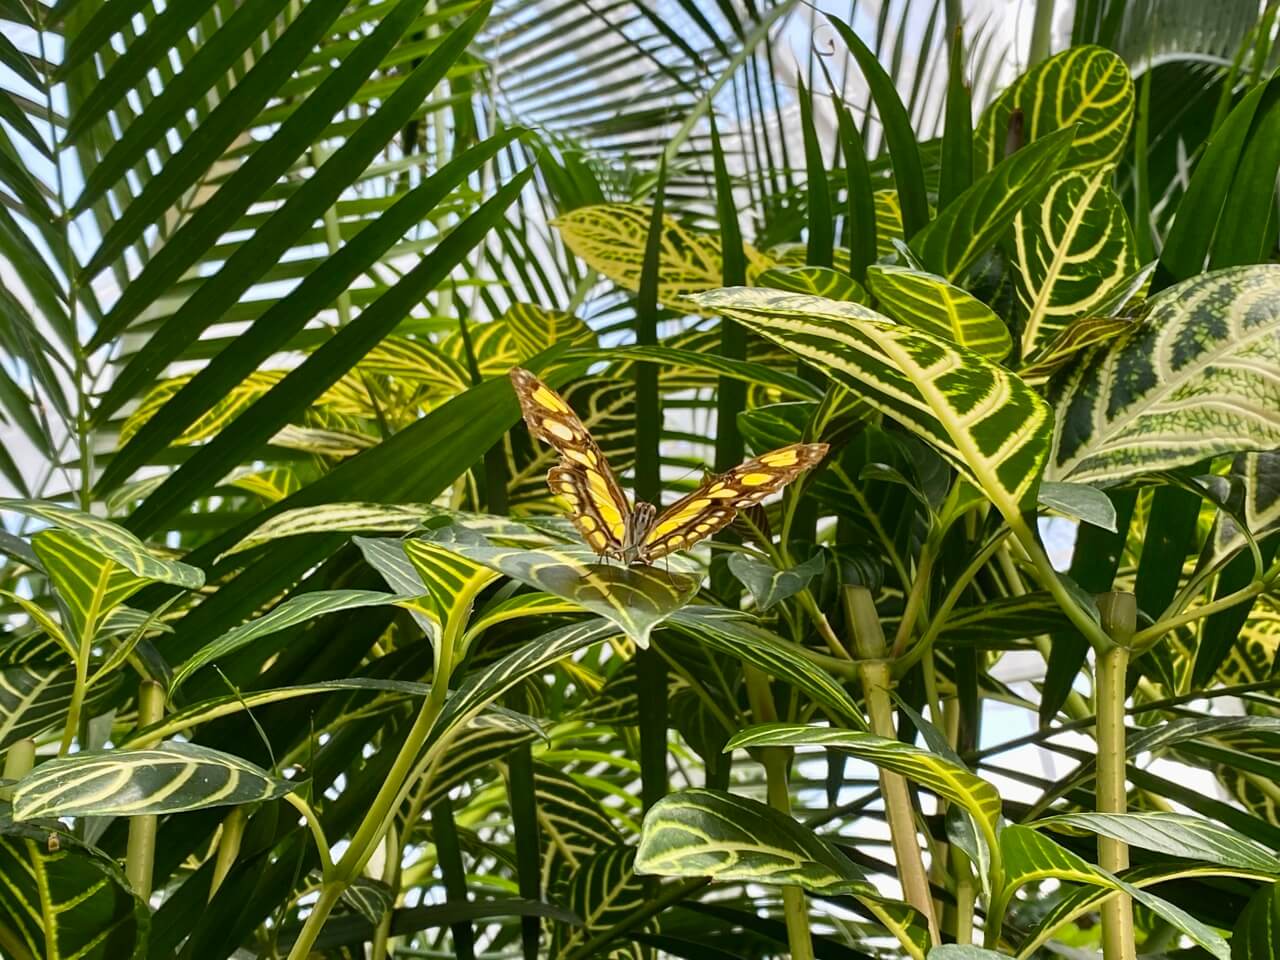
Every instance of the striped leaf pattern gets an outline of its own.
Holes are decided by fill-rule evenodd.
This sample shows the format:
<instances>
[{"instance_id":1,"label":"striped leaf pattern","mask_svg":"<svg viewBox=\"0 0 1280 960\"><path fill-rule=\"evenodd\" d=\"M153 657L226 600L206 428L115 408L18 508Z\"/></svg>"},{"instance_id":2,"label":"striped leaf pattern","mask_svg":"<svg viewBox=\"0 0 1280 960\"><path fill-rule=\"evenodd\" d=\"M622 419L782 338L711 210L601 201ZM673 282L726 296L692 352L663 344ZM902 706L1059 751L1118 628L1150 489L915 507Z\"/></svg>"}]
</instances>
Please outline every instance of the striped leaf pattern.
<instances>
[{"instance_id":1,"label":"striped leaf pattern","mask_svg":"<svg viewBox=\"0 0 1280 960\"><path fill-rule=\"evenodd\" d=\"M372 924L376 925L394 904L395 896L390 887L384 882L367 877L359 877L342 891L341 900Z\"/></svg>"},{"instance_id":2,"label":"striped leaf pattern","mask_svg":"<svg viewBox=\"0 0 1280 960\"><path fill-rule=\"evenodd\" d=\"M1185 934L1219 960L1231 960L1230 948L1222 937L1212 929L1175 905L1109 874L1030 827L1017 824L1005 825L1000 837L1001 850L1008 878L998 908L1003 909L1018 888L1028 883L1052 879L1063 880L1122 891Z\"/></svg>"},{"instance_id":3,"label":"striped leaf pattern","mask_svg":"<svg viewBox=\"0 0 1280 960\"><path fill-rule=\"evenodd\" d=\"M229 631L203 647L176 670L170 685L174 691L197 670L231 654L258 639L323 615L360 607L379 606L403 602L404 598L399 595L376 591L352 590L315 591L295 596L278 605L267 614Z\"/></svg>"},{"instance_id":4,"label":"striped leaf pattern","mask_svg":"<svg viewBox=\"0 0 1280 960\"><path fill-rule=\"evenodd\" d=\"M149 582L135 575L98 551L89 548L77 537L58 528L39 532L32 538L31 545L44 566L72 621L70 625L76 637L92 636L104 617Z\"/></svg>"},{"instance_id":5,"label":"striped leaf pattern","mask_svg":"<svg viewBox=\"0 0 1280 960\"><path fill-rule=\"evenodd\" d=\"M65 661L58 663L27 662L5 667L0 672L0 751L20 739L36 737L48 729L62 724L71 702L75 676L75 667ZM112 683L99 683L90 689L84 710L90 716L116 692Z\"/></svg>"},{"instance_id":6,"label":"striped leaf pattern","mask_svg":"<svg viewBox=\"0 0 1280 960\"><path fill-rule=\"evenodd\" d=\"M567 958L595 935L623 920L647 901L644 882L634 871L635 848L624 845L615 846L598 850L580 862L569 876L561 894L561 902L583 921L580 925L558 925L556 938L551 956L559 958Z\"/></svg>"},{"instance_id":7,"label":"striped leaf pattern","mask_svg":"<svg viewBox=\"0 0 1280 960\"><path fill-rule=\"evenodd\" d=\"M757 281L758 285L774 289L808 294L834 300L844 300L867 304L869 299L865 290L847 274L830 268L810 266L797 267L776 267L762 272Z\"/></svg>"},{"instance_id":8,"label":"striped leaf pattern","mask_svg":"<svg viewBox=\"0 0 1280 960\"><path fill-rule=\"evenodd\" d=\"M418 528L425 519L436 514L439 508L426 504L391 504L348 502L336 502L281 512L267 520L221 556L227 557L274 540L289 537L339 532L352 533L404 533Z\"/></svg>"},{"instance_id":9,"label":"striped leaf pattern","mask_svg":"<svg viewBox=\"0 0 1280 960\"><path fill-rule=\"evenodd\" d=\"M673 572L653 566L618 566L600 563L591 548L574 546L517 549L484 543L457 540L439 544L464 558L486 566L527 585L578 604L582 609L606 618L642 647L647 647L651 630L692 600L698 589L701 577L691 573Z\"/></svg>"},{"instance_id":10,"label":"striped leaf pattern","mask_svg":"<svg viewBox=\"0 0 1280 960\"><path fill-rule=\"evenodd\" d=\"M1280 859L1267 847L1229 828L1202 818L1160 811L1137 811L1124 814L1076 813L1061 814L1036 821L1036 827L1072 834L1093 833L1122 841L1132 846L1172 856L1206 861L1223 866L1280 875Z\"/></svg>"},{"instance_id":11,"label":"striped leaf pattern","mask_svg":"<svg viewBox=\"0 0 1280 960\"><path fill-rule=\"evenodd\" d=\"M622 842L621 833L598 799L570 774L550 764L534 762L534 786L537 803L537 815L542 843L542 886L544 890L553 890L562 879L599 850L610 848Z\"/></svg>"},{"instance_id":12,"label":"striped leaf pattern","mask_svg":"<svg viewBox=\"0 0 1280 960\"><path fill-rule=\"evenodd\" d=\"M1185 466L1218 454L1280 448L1280 384L1274 372L1280 368L1280 264L1231 268L1204 274L1163 290L1149 301L1144 321L1123 342L1095 346L1051 381L1047 397L1055 408L1054 453L1046 472L1048 478L1110 483L1149 472Z\"/></svg>"},{"instance_id":13,"label":"striped leaf pattern","mask_svg":"<svg viewBox=\"0 0 1280 960\"><path fill-rule=\"evenodd\" d=\"M881 310L897 321L949 340L993 360L1001 360L1010 352L1012 341L1008 328L992 309L964 290L933 274L893 265L873 265L868 268L867 283Z\"/></svg>"},{"instance_id":14,"label":"striped leaf pattern","mask_svg":"<svg viewBox=\"0 0 1280 960\"><path fill-rule=\"evenodd\" d=\"M981 488L1005 517L1012 520L1034 502L1035 490L1048 449L1052 425L1049 406L1016 376L979 355L927 333L889 322L878 315L852 322L819 316L806 317L773 310L769 292L739 288L714 291L696 297L701 307L731 318L795 353L934 446Z\"/></svg>"},{"instance_id":15,"label":"striped leaf pattern","mask_svg":"<svg viewBox=\"0 0 1280 960\"><path fill-rule=\"evenodd\" d=\"M757 667L766 674L789 684L858 726L865 722L860 711L842 685L829 673L794 653L789 643L735 611L698 605L689 607L673 615L668 622L672 627L716 651Z\"/></svg>"},{"instance_id":16,"label":"striped leaf pattern","mask_svg":"<svg viewBox=\"0 0 1280 960\"><path fill-rule=\"evenodd\" d=\"M434 725L428 743L437 740L446 733L468 723L486 707L528 677L545 669L561 659L620 632L614 624L600 617L556 629L525 644L474 676L468 676L446 703Z\"/></svg>"},{"instance_id":17,"label":"striped leaf pattern","mask_svg":"<svg viewBox=\"0 0 1280 960\"><path fill-rule=\"evenodd\" d=\"M971 814L991 847L995 849L1002 816L1002 801L997 788L954 761L907 743L863 732L824 727L784 724L763 724L744 730L730 740L729 749L766 746L791 746L814 745L840 750L912 780L939 795L958 804Z\"/></svg>"},{"instance_id":18,"label":"striped leaf pattern","mask_svg":"<svg viewBox=\"0 0 1280 960\"><path fill-rule=\"evenodd\" d=\"M1109 186L1110 168L1100 167L1087 173L1072 171L1055 178L1043 195L1021 209L1015 218L1012 239L1013 264L1020 299L1026 314L1021 336L1023 360L1037 357L1076 318L1099 312L1137 269L1136 242L1121 200Z\"/></svg>"},{"instance_id":19,"label":"striped leaf pattern","mask_svg":"<svg viewBox=\"0 0 1280 960\"><path fill-rule=\"evenodd\" d=\"M910 249L927 269L954 281L983 253L997 243L1009 228L1019 210L1044 190L1050 177L1062 166L1071 142L1071 131L1064 130L1044 137L1013 154L981 177L948 205L909 241Z\"/></svg>"},{"instance_id":20,"label":"striped leaf pattern","mask_svg":"<svg viewBox=\"0 0 1280 960\"><path fill-rule=\"evenodd\" d=\"M152 749L89 751L47 761L17 783L13 797L14 820L71 816L117 816L162 815L229 805L238 805L275 799L293 790L297 784L272 776L255 765L235 756L192 743L170 742Z\"/></svg>"},{"instance_id":21,"label":"striped leaf pattern","mask_svg":"<svg viewBox=\"0 0 1280 960\"><path fill-rule=\"evenodd\" d=\"M985 110L975 129L975 171L992 170L1005 156L1013 110L1022 112L1022 142L1031 143L1060 130L1075 128L1075 136L1063 169L1089 171L1115 165L1126 145L1134 111L1134 86L1124 59L1103 47L1082 45L1069 49L1038 64L1002 92Z\"/></svg>"},{"instance_id":22,"label":"striped leaf pattern","mask_svg":"<svg viewBox=\"0 0 1280 960\"><path fill-rule=\"evenodd\" d=\"M815 893L874 893L860 868L825 840L777 810L753 800L718 791L693 788L668 795L656 803L645 816L636 863L637 873L673 877L709 877L717 880L800 886Z\"/></svg>"},{"instance_id":23,"label":"striped leaf pattern","mask_svg":"<svg viewBox=\"0 0 1280 960\"><path fill-rule=\"evenodd\" d=\"M627 290L638 292L651 211L647 206L613 203L580 207L551 221L570 250L594 269ZM664 217L659 257L658 301L669 305L690 293L719 287L722 282L722 256L719 236L688 230L670 217ZM762 270L772 266L772 262L749 245L744 243L749 283Z\"/></svg>"},{"instance_id":24,"label":"striped leaf pattern","mask_svg":"<svg viewBox=\"0 0 1280 960\"><path fill-rule=\"evenodd\" d=\"M1231 475L1240 479L1244 490L1244 500L1240 517L1249 532L1256 537L1273 529L1280 521L1280 452L1239 454L1233 461ZM1224 511L1219 513L1218 525L1215 531L1214 549L1220 556L1244 545L1245 538L1236 519Z\"/></svg>"},{"instance_id":25,"label":"striped leaf pattern","mask_svg":"<svg viewBox=\"0 0 1280 960\"><path fill-rule=\"evenodd\" d=\"M427 588L427 595L435 608L440 624L465 623L476 595L483 587L498 577L496 572L480 563L461 556L451 549L452 544L434 542L430 539L412 538L401 542L407 558ZM455 525L445 530L459 530Z\"/></svg>"},{"instance_id":26,"label":"striped leaf pattern","mask_svg":"<svg viewBox=\"0 0 1280 960\"><path fill-rule=\"evenodd\" d=\"M72 535L89 548L111 559L135 575L145 580L172 584L188 589L197 589L203 585L203 573L197 568L161 557L122 527L87 513L43 501L0 499L0 510L9 510L43 521Z\"/></svg>"},{"instance_id":27,"label":"striped leaf pattern","mask_svg":"<svg viewBox=\"0 0 1280 960\"><path fill-rule=\"evenodd\" d=\"M535 304L520 302L512 305L503 313L501 320L508 328L519 360L523 362L555 343L566 342L578 346L596 346L597 336L584 321L571 313L546 309Z\"/></svg>"},{"instance_id":28,"label":"striped leaf pattern","mask_svg":"<svg viewBox=\"0 0 1280 960\"><path fill-rule=\"evenodd\" d=\"M31 956L45 960L143 960L146 956L151 909L131 891L128 881L113 861L80 845L74 836L61 830L27 828L2 821L9 819L0 812L0 920Z\"/></svg>"},{"instance_id":29,"label":"striped leaf pattern","mask_svg":"<svg viewBox=\"0 0 1280 960\"><path fill-rule=\"evenodd\" d=\"M1276 960L1280 955L1280 884L1266 884L1257 891L1237 921L1231 938L1233 960Z\"/></svg>"},{"instance_id":30,"label":"striped leaf pattern","mask_svg":"<svg viewBox=\"0 0 1280 960\"><path fill-rule=\"evenodd\" d=\"M472 778L483 768L500 760L517 747L531 742L538 737L537 729L529 724L496 713L476 715L451 741L449 748L439 762L429 773L429 786L421 802L423 808L428 809L454 789Z\"/></svg>"},{"instance_id":31,"label":"striped leaf pattern","mask_svg":"<svg viewBox=\"0 0 1280 960\"><path fill-rule=\"evenodd\" d=\"M779 570L766 560L750 554L736 552L730 555L727 565L729 569L749 590L759 610L764 611L799 592L816 576L821 574L825 566L825 556L820 553L791 569Z\"/></svg>"},{"instance_id":32,"label":"striped leaf pattern","mask_svg":"<svg viewBox=\"0 0 1280 960\"><path fill-rule=\"evenodd\" d=\"M1079 317L1058 332L1054 339L1041 347L1038 355L1034 360L1018 370L1018 375L1027 383L1040 384L1047 380L1055 373L1091 346L1111 342L1117 342L1127 336L1135 327L1135 321L1127 317Z\"/></svg>"}]
</instances>

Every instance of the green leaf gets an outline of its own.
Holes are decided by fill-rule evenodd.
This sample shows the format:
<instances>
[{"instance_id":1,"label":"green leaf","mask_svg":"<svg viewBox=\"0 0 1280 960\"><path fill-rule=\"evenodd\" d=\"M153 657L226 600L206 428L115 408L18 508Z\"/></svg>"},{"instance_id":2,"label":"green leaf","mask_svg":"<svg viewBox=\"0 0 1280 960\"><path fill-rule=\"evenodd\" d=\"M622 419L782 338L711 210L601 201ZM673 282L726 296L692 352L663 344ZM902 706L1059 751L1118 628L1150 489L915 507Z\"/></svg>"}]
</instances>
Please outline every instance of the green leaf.
<instances>
[{"instance_id":1,"label":"green leaf","mask_svg":"<svg viewBox=\"0 0 1280 960\"><path fill-rule=\"evenodd\" d=\"M830 672L817 666L796 652L793 645L760 626L738 611L698 605L687 607L670 617L669 625L692 637L700 643L758 668L766 674L789 684L858 726L866 724L864 718L849 694Z\"/></svg>"},{"instance_id":2,"label":"green leaf","mask_svg":"<svg viewBox=\"0 0 1280 960\"><path fill-rule=\"evenodd\" d=\"M1007 958L1011 955L970 945L944 944L932 948L927 955L927 960L1001 960L1001 958Z\"/></svg>"},{"instance_id":3,"label":"green leaf","mask_svg":"<svg viewBox=\"0 0 1280 960\"><path fill-rule=\"evenodd\" d=\"M554 344L564 341L578 347L595 347L597 340L595 332L580 318L570 313L545 309L533 303L516 303L509 306L500 319L509 329L521 362L525 361Z\"/></svg>"},{"instance_id":4,"label":"green leaf","mask_svg":"<svg viewBox=\"0 0 1280 960\"><path fill-rule=\"evenodd\" d=\"M818 396L818 390L802 378L757 362L727 358L714 354L663 346L637 346L633 347L617 347L596 351L576 351L569 355L569 359L607 360L611 361L630 360L659 364L666 370L683 368L708 372L774 388L788 396L810 399Z\"/></svg>"},{"instance_id":5,"label":"green leaf","mask_svg":"<svg viewBox=\"0 0 1280 960\"><path fill-rule=\"evenodd\" d=\"M44 501L12 500L0 500L0 510L10 510L45 522L69 534L93 550L109 558L142 580L172 584L187 589L198 589L204 582L203 572L197 568L160 557L130 532L115 524L83 512Z\"/></svg>"},{"instance_id":6,"label":"green leaf","mask_svg":"<svg viewBox=\"0 0 1280 960\"><path fill-rule=\"evenodd\" d=\"M1280 265L1257 265L1212 272L1170 287L1150 299L1143 323L1121 342L1095 346L1051 381L1048 398L1055 408L1054 453L1047 470L1048 478L1111 483L1146 473L1189 465L1218 454L1280 448L1280 389L1271 373L1280 365L1280 311L1275 306L1280 289Z\"/></svg>"},{"instance_id":7,"label":"green leaf","mask_svg":"<svg viewBox=\"0 0 1280 960\"><path fill-rule=\"evenodd\" d=\"M525 722L495 713L475 715L450 741L449 748L437 765L430 771L430 785L421 798L421 806L427 810L452 790L471 779L483 768L506 757L512 750L531 742L539 736L538 730Z\"/></svg>"},{"instance_id":8,"label":"green leaf","mask_svg":"<svg viewBox=\"0 0 1280 960\"><path fill-rule=\"evenodd\" d=\"M806 266L802 267L777 267L762 271L756 281L759 286L822 297L833 300L843 300L865 304L869 304L869 298L862 286L846 274L827 267Z\"/></svg>"},{"instance_id":9,"label":"green leaf","mask_svg":"<svg viewBox=\"0 0 1280 960\"><path fill-rule=\"evenodd\" d=\"M1051 418L1048 406L1017 377L979 355L924 332L895 324L873 314L867 320L801 315L787 302L783 311L773 310L773 298L794 296L738 288L715 291L694 297L701 307L729 317L794 352L934 446L974 482L1011 523L1018 522L1022 508L1031 505L1050 441Z\"/></svg>"},{"instance_id":10,"label":"green leaf","mask_svg":"<svg viewBox=\"0 0 1280 960\"><path fill-rule=\"evenodd\" d=\"M146 957L151 914L150 907L134 894L124 874L111 859L83 846L73 835L61 828L15 826L10 819L6 803L0 806L0 897L0 923L9 929L32 957L54 960L141 960Z\"/></svg>"},{"instance_id":11,"label":"green leaf","mask_svg":"<svg viewBox=\"0 0 1280 960\"><path fill-rule=\"evenodd\" d=\"M1037 494L1040 505L1066 516L1112 532L1117 532L1115 506L1103 492L1086 484L1043 481Z\"/></svg>"},{"instance_id":12,"label":"green leaf","mask_svg":"<svg viewBox=\"0 0 1280 960\"><path fill-rule=\"evenodd\" d=\"M439 542L440 547L488 567L534 588L566 599L613 622L642 648L647 647L650 632L659 624L688 603L698 591L700 577L690 573L674 573L652 566L619 566L600 563L594 552L587 546L548 547L537 549L494 546L478 536L474 541L459 539Z\"/></svg>"},{"instance_id":13,"label":"green leaf","mask_svg":"<svg viewBox=\"0 0 1280 960\"><path fill-rule=\"evenodd\" d=\"M953 281L983 253L997 242L1010 226L1021 208L1045 190L1050 177L1063 165L1068 155L1072 137L1071 130L1062 130L1044 137L1016 152L979 178L910 241L910 248L928 269Z\"/></svg>"},{"instance_id":14,"label":"green leaf","mask_svg":"<svg viewBox=\"0 0 1280 960\"><path fill-rule=\"evenodd\" d=\"M152 749L85 751L43 763L14 786L13 811L15 820L70 816L120 816L161 815L228 805L238 805L275 799L295 789L299 784L271 776L266 771L238 757L195 744L172 741Z\"/></svg>"},{"instance_id":15,"label":"green leaf","mask_svg":"<svg viewBox=\"0 0 1280 960\"><path fill-rule=\"evenodd\" d=\"M1055 177L1044 194L1017 212L1010 246L1020 300L1027 314L1021 333L1021 356L1025 359L1038 357L1075 318L1104 314L1104 307L1137 269L1136 242L1121 200L1110 188L1111 172L1106 166L1087 173L1074 171Z\"/></svg>"},{"instance_id":16,"label":"green leaf","mask_svg":"<svg viewBox=\"0 0 1280 960\"><path fill-rule=\"evenodd\" d=\"M378 924L384 915L394 907L395 895L389 886L384 882L367 877L360 877L342 890L341 900L373 925Z\"/></svg>"},{"instance_id":17,"label":"green leaf","mask_svg":"<svg viewBox=\"0 0 1280 960\"><path fill-rule=\"evenodd\" d=\"M563 889L561 902L582 920L581 924L558 926L551 957L566 958L597 934L626 919L646 903L645 882L637 877L633 868L635 849L626 845L618 845L611 848L596 851L578 863L570 873Z\"/></svg>"},{"instance_id":18,"label":"green leaf","mask_svg":"<svg viewBox=\"0 0 1280 960\"><path fill-rule=\"evenodd\" d=\"M1205 819L1176 813L1156 812L1132 812L1127 814L1076 813L1062 814L1040 820L1034 826L1072 834L1093 833L1122 841L1132 846L1186 859L1204 860L1219 865L1280 875L1280 859L1263 845L1229 828Z\"/></svg>"},{"instance_id":19,"label":"green leaf","mask_svg":"<svg viewBox=\"0 0 1280 960\"><path fill-rule=\"evenodd\" d=\"M825 566L825 556L819 553L803 563L786 570L779 570L767 561L750 554L734 552L727 561L730 570L750 591L759 610L764 611L801 591L816 576L822 573Z\"/></svg>"},{"instance_id":20,"label":"green leaf","mask_svg":"<svg viewBox=\"0 0 1280 960\"><path fill-rule=\"evenodd\" d=\"M816 726L780 724L757 725L739 733L730 740L726 750L749 747L815 745L841 750L891 772L897 773L960 805L972 815L994 851L1001 825L1002 799L996 787L954 762L913 745L863 732Z\"/></svg>"},{"instance_id":21,"label":"green leaf","mask_svg":"<svg viewBox=\"0 0 1280 960\"><path fill-rule=\"evenodd\" d=\"M1134 111L1134 87L1125 61L1112 51L1096 46L1076 46L1038 64L1005 90L985 109L975 129L975 166L978 173L993 169L1004 158L1013 110L1021 111L1023 141L1033 143L1062 130L1075 128L1074 140L1062 168L1087 172L1116 165L1126 145Z\"/></svg>"},{"instance_id":22,"label":"green leaf","mask_svg":"<svg viewBox=\"0 0 1280 960\"><path fill-rule=\"evenodd\" d=\"M32 539L32 546L49 576L70 618L75 637L80 638L93 636L104 617L130 596L146 585L148 581L133 574L102 554L85 546L79 538L62 530L50 529L36 534Z\"/></svg>"},{"instance_id":23,"label":"green leaf","mask_svg":"<svg viewBox=\"0 0 1280 960\"><path fill-rule=\"evenodd\" d=\"M1012 341L1008 328L993 310L964 290L933 274L904 267L885 265L874 265L868 268L867 283L883 311L897 321L957 343L993 360L1001 360L1010 352Z\"/></svg>"},{"instance_id":24,"label":"green leaf","mask_svg":"<svg viewBox=\"0 0 1280 960\"><path fill-rule=\"evenodd\" d=\"M427 504L404 504L332 502L278 513L270 518L220 556L219 560L280 538L320 533L405 533L420 527L426 519L440 514L440 508Z\"/></svg>"},{"instance_id":25,"label":"green leaf","mask_svg":"<svg viewBox=\"0 0 1280 960\"><path fill-rule=\"evenodd\" d=\"M171 683L171 690L176 690L189 677L199 669L229 655L262 637L323 615L349 609L403 603L405 598L398 594L361 590L334 590L305 593L292 597L275 607L270 613L235 628L203 647L176 670Z\"/></svg>"},{"instance_id":26,"label":"green leaf","mask_svg":"<svg viewBox=\"0 0 1280 960\"><path fill-rule=\"evenodd\" d=\"M1272 883L1263 886L1251 899L1235 925L1231 941L1231 960L1276 960L1280 955L1280 886Z\"/></svg>"},{"instance_id":27,"label":"green leaf","mask_svg":"<svg viewBox=\"0 0 1280 960\"><path fill-rule=\"evenodd\" d=\"M0 668L0 750L23 738L34 738L48 729L63 724L71 702L75 677L75 667L68 663L47 663L27 662ZM115 691L111 683L101 683L91 688L83 709L84 716L92 716Z\"/></svg>"},{"instance_id":28,"label":"green leaf","mask_svg":"<svg viewBox=\"0 0 1280 960\"><path fill-rule=\"evenodd\" d=\"M1002 911L1018 888L1028 883L1050 879L1067 880L1124 892L1184 933L1219 960L1230 960L1228 945L1217 933L1178 907L1148 892L1119 880L1031 828L1023 825L1012 824L1004 826L999 839L1008 881L998 906Z\"/></svg>"},{"instance_id":29,"label":"green leaf","mask_svg":"<svg viewBox=\"0 0 1280 960\"><path fill-rule=\"evenodd\" d=\"M659 801L645 815L635 867L637 873L673 877L708 877L716 880L799 886L812 892L828 894L849 893L875 893L861 869L828 842L779 811L758 802L718 791L695 789L670 794Z\"/></svg>"},{"instance_id":30,"label":"green leaf","mask_svg":"<svg viewBox=\"0 0 1280 960\"><path fill-rule=\"evenodd\" d=\"M1232 463L1230 477L1239 479L1244 491L1244 500L1240 518L1248 532L1256 538L1273 530L1280 521L1280 453L1274 452L1239 454ZM1237 519L1227 512L1221 512L1215 529L1214 550L1220 556L1246 545L1246 538Z\"/></svg>"}]
</instances>

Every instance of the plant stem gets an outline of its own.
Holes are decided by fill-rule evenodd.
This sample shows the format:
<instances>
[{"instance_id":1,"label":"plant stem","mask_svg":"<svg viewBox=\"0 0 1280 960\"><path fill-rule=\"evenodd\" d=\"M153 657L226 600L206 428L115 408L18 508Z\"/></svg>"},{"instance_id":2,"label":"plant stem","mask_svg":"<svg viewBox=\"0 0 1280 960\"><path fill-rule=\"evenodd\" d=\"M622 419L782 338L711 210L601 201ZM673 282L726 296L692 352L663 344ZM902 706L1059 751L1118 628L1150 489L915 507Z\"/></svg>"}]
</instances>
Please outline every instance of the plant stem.
<instances>
[{"instance_id":1,"label":"plant stem","mask_svg":"<svg viewBox=\"0 0 1280 960\"><path fill-rule=\"evenodd\" d=\"M1096 806L1099 813L1125 813L1127 805L1125 725L1126 674L1130 651L1127 644L1132 637L1136 620L1136 599L1132 593L1112 592L1098 597L1104 625L1116 643L1111 649L1097 652L1096 680L1098 768L1096 790ZM1126 894L1117 894L1102 905L1103 952L1105 960L1136 960L1136 951L1132 903ZM1099 835L1099 865L1113 875L1128 867L1129 861L1127 845L1121 841Z\"/></svg>"},{"instance_id":2,"label":"plant stem","mask_svg":"<svg viewBox=\"0 0 1280 960\"><path fill-rule=\"evenodd\" d=\"M881 737L896 738L892 717L890 664L885 658L887 647L882 627L870 591L860 586L845 586L844 595L847 618L853 630L855 649L860 659L859 668L872 731ZM940 943L939 928L918 839L914 811L905 778L881 768L879 776L888 824L905 900L919 911L926 919L933 943Z\"/></svg>"},{"instance_id":3,"label":"plant stem","mask_svg":"<svg viewBox=\"0 0 1280 960\"><path fill-rule=\"evenodd\" d=\"M239 852L247 820L246 808L238 807L231 811L222 823L213 873L210 886L209 899L211 901L233 866Z\"/></svg>"},{"instance_id":4,"label":"plant stem","mask_svg":"<svg viewBox=\"0 0 1280 960\"><path fill-rule=\"evenodd\" d=\"M158 817L154 815L131 817L129 824L125 870L128 879L135 892L144 902L149 900L152 889L153 871ZM137 729L141 729L159 722L164 716L165 690L158 682L147 680L139 685ZM138 748L144 749L155 745L156 740L150 739L137 744Z\"/></svg>"},{"instance_id":5,"label":"plant stem","mask_svg":"<svg viewBox=\"0 0 1280 960\"><path fill-rule=\"evenodd\" d=\"M6 753L2 776L5 781L18 781L33 769L36 747L35 741L29 738L14 742L8 749ZM0 799L7 800L12 799L12 787L0 790Z\"/></svg>"},{"instance_id":6,"label":"plant stem","mask_svg":"<svg viewBox=\"0 0 1280 960\"><path fill-rule=\"evenodd\" d=\"M1027 64L1028 68L1033 67L1044 60L1050 55L1053 20L1056 5L1054 0L1037 0L1035 10Z\"/></svg>"}]
</instances>

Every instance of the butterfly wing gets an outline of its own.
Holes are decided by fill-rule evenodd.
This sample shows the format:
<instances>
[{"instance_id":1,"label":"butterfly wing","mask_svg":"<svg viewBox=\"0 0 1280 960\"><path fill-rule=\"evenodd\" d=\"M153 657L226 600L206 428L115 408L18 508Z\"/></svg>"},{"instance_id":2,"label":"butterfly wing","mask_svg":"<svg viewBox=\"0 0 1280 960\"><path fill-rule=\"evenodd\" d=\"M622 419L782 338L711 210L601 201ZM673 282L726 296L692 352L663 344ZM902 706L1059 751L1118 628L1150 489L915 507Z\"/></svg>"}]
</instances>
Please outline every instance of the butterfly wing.
<instances>
[{"instance_id":1,"label":"butterfly wing","mask_svg":"<svg viewBox=\"0 0 1280 960\"><path fill-rule=\"evenodd\" d=\"M510 374L525 420L532 434L559 452L562 461L548 472L548 484L553 494L563 497L570 509L570 516L586 542L600 555L620 554L625 537L630 506L603 454L585 426L562 397L531 373L520 368L513 368Z\"/></svg>"},{"instance_id":2,"label":"butterfly wing","mask_svg":"<svg viewBox=\"0 0 1280 960\"><path fill-rule=\"evenodd\" d=\"M821 443L801 444L789 445L748 460L724 474L710 477L695 490L666 509L656 520L641 546L640 559L649 563L674 551L687 549L730 523L739 510L758 504L819 462L827 453L829 445Z\"/></svg>"}]
</instances>

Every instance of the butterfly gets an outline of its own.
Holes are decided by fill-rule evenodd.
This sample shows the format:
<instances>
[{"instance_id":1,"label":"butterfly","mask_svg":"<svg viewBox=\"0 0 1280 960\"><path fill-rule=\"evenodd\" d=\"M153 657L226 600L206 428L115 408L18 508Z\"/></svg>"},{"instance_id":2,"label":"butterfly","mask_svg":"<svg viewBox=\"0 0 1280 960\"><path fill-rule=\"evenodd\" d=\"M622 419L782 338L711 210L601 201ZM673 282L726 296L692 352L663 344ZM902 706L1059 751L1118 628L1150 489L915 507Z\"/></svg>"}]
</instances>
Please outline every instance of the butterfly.
<instances>
[{"instance_id":1,"label":"butterfly","mask_svg":"<svg viewBox=\"0 0 1280 960\"><path fill-rule=\"evenodd\" d=\"M686 549L730 524L737 512L757 504L821 461L829 449L826 443L794 443L750 459L724 474L707 476L695 490L659 513L657 506L643 502L630 505L599 446L565 400L533 374L517 366L509 373L530 433L560 453L560 463L550 469L547 480L551 491L569 504L571 518L584 539L601 558L617 558L626 564L649 564L673 552Z\"/></svg>"}]
</instances>

